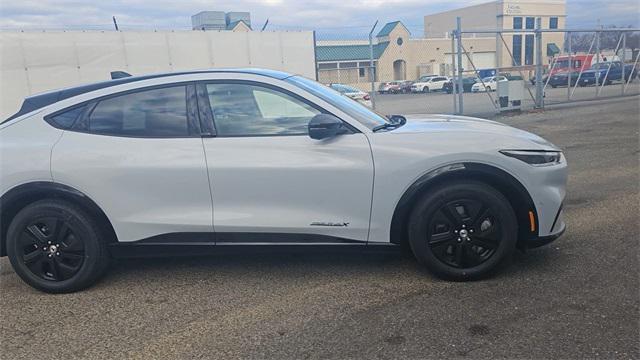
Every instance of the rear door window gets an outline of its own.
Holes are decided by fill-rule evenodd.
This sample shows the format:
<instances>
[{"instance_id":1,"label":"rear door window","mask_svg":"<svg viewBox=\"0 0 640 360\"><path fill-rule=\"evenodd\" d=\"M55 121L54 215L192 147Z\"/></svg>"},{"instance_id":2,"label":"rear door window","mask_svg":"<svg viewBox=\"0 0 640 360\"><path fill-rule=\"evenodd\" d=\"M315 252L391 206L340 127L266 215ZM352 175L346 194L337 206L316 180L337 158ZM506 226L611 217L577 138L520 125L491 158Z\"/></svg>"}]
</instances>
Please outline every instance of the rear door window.
<instances>
[{"instance_id":1,"label":"rear door window","mask_svg":"<svg viewBox=\"0 0 640 360\"><path fill-rule=\"evenodd\" d=\"M186 85L158 88L120 95L101 100L92 111L88 120L88 132L106 135L139 137L186 137L192 135L187 118Z\"/></svg>"}]
</instances>

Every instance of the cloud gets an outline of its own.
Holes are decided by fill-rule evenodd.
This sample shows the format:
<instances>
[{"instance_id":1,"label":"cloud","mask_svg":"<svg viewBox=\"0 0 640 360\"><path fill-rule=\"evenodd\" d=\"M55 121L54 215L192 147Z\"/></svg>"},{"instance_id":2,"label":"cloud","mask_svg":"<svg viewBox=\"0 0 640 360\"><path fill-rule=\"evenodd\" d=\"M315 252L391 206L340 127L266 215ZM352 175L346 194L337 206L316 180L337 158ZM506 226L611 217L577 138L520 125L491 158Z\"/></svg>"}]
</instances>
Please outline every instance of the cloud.
<instances>
[{"instance_id":1,"label":"cloud","mask_svg":"<svg viewBox=\"0 0 640 360\"><path fill-rule=\"evenodd\" d=\"M421 34L423 15L484 2L487 0L268 0L237 0L233 2L217 0L185 0L181 1L151 0L23 0L19 1L1 1L0 6L0 28L69 29L112 29L111 17L116 16L122 29L190 29L190 16L202 10L251 11L254 27L260 27L268 17L271 30L317 29L341 28L345 35L365 33L377 18L383 24L388 21L402 20L415 35ZM640 26L638 0L568 0L568 26L595 26L598 17L603 25Z\"/></svg>"}]
</instances>

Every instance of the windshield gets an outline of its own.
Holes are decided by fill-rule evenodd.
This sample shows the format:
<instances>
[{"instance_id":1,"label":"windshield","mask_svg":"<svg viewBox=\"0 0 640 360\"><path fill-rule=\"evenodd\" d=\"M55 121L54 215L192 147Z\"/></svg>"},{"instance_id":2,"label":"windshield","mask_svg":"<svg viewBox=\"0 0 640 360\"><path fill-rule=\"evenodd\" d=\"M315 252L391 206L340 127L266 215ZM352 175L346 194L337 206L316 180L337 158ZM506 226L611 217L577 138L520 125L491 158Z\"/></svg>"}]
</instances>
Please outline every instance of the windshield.
<instances>
[{"instance_id":1,"label":"windshield","mask_svg":"<svg viewBox=\"0 0 640 360\"><path fill-rule=\"evenodd\" d=\"M605 62L603 63L597 63L592 65L591 68L596 70L599 69L606 69L610 68L619 67L619 63L611 62Z\"/></svg>"},{"instance_id":2,"label":"windshield","mask_svg":"<svg viewBox=\"0 0 640 360\"><path fill-rule=\"evenodd\" d=\"M367 107L336 91L315 81L306 78L301 76L292 76L284 80L309 92L343 111L354 118L367 127L371 129L375 127L389 122L386 117L375 112Z\"/></svg>"},{"instance_id":3,"label":"windshield","mask_svg":"<svg viewBox=\"0 0 640 360\"><path fill-rule=\"evenodd\" d=\"M494 80L494 78L492 77L486 77L482 79L482 82L490 82Z\"/></svg>"}]
</instances>

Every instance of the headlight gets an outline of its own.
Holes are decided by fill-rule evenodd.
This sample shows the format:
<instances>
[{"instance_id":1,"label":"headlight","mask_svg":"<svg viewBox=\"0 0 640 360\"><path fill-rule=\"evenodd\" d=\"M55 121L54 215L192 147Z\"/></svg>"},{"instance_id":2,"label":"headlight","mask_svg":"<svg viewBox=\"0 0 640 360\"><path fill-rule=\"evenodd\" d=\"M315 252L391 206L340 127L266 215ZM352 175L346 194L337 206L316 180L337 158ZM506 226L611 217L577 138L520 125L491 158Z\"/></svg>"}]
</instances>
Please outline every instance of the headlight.
<instances>
[{"instance_id":1,"label":"headlight","mask_svg":"<svg viewBox=\"0 0 640 360\"><path fill-rule=\"evenodd\" d=\"M502 150L501 153L507 156L512 157L527 163L534 166L545 166L557 164L561 162L562 154L560 151L549 151L527 150Z\"/></svg>"}]
</instances>

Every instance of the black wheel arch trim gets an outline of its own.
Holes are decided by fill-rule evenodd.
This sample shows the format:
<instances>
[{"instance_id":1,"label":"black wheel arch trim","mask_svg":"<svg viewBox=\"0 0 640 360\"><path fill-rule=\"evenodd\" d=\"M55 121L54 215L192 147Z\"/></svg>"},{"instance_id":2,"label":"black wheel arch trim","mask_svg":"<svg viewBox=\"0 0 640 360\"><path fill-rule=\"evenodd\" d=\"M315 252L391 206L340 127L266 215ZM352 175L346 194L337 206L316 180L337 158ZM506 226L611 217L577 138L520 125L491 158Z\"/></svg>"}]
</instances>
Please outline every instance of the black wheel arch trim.
<instances>
[{"instance_id":1,"label":"black wheel arch trim","mask_svg":"<svg viewBox=\"0 0 640 360\"><path fill-rule=\"evenodd\" d=\"M390 231L390 243L401 244L408 240L405 223L416 199L430 188L446 180L464 178L489 182L489 185L499 184L504 185L496 189L504 194L513 205L521 201L519 210L514 208L519 225L524 223L529 224L528 210L534 213L535 230L531 231L529 227L519 226L519 245L529 240L538 238L538 214L533 200L523 184L506 171L491 165L473 162L458 162L439 167L426 173L416 180L404 193L396 205L392 219Z\"/></svg>"},{"instance_id":2,"label":"black wheel arch trim","mask_svg":"<svg viewBox=\"0 0 640 360\"><path fill-rule=\"evenodd\" d=\"M106 215L98 205L88 196L82 192L72 187L51 181L36 181L18 185L9 190L0 197L0 256L6 256L6 235L10 223L18 212L26 206L34 202L45 199L59 199L68 201L86 210L96 217L108 237L110 241L117 241L114 229L111 223Z\"/></svg>"}]
</instances>

